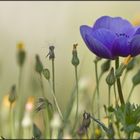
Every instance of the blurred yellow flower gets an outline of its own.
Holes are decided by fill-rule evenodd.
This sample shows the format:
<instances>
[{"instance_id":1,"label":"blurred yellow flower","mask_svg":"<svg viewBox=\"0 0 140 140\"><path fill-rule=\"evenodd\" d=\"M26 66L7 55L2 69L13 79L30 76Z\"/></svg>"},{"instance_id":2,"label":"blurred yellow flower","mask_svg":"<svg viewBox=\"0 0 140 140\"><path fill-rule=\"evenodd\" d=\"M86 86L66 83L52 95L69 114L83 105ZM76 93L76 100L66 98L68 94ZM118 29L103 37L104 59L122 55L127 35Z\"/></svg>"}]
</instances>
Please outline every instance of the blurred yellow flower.
<instances>
[{"instance_id":1,"label":"blurred yellow flower","mask_svg":"<svg viewBox=\"0 0 140 140\"><path fill-rule=\"evenodd\" d=\"M140 25L140 14L136 14L138 15L135 15L132 21L132 23L135 27L136 26Z\"/></svg>"},{"instance_id":2,"label":"blurred yellow flower","mask_svg":"<svg viewBox=\"0 0 140 140\"><path fill-rule=\"evenodd\" d=\"M17 49L20 50L24 50L25 46L23 42L19 42L18 44L17 42Z\"/></svg>"},{"instance_id":3,"label":"blurred yellow flower","mask_svg":"<svg viewBox=\"0 0 140 140\"><path fill-rule=\"evenodd\" d=\"M2 106L7 107L5 108L10 108L9 95L8 94L4 96L2 102ZM15 105L15 101L12 105L13 107Z\"/></svg>"},{"instance_id":4,"label":"blurred yellow flower","mask_svg":"<svg viewBox=\"0 0 140 140\"><path fill-rule=\"evenodd\" d=\"M97 127L95 130L95 134L96 138L100 138L102 134L101 128L98 126Z\"/></svg>"}]
</instances>

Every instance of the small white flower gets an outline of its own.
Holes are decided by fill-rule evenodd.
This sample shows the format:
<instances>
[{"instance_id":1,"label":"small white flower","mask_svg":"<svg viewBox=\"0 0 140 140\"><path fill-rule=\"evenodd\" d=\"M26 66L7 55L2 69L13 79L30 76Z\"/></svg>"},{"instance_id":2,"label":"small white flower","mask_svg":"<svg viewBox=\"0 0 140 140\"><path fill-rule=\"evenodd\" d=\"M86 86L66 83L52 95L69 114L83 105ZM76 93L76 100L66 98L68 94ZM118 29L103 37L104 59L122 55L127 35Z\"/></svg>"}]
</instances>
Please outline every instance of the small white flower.
<instances>
[{"instance_id":1,"label":"small white flower","mask_svg":"<svg viewBox=\"0 0 140 140\"><path fill-rule=\"evenodd\" d=\"M31 114L29 112L25 112L22 122L22 126L25 127L30 127L32 124Z\"/></svg>"},{"instance_id":2,"label":"small white flower","mask_svg":"<svg viewBox=\"0 0 140 140\"><path fill-rule=\"evenodd\" d=\"M51 127L55 129L61 128L60 127L61 125L61 121L60 117L58 113L54 113L53 118L51 122Z\"/></svg>"}]
</instances>

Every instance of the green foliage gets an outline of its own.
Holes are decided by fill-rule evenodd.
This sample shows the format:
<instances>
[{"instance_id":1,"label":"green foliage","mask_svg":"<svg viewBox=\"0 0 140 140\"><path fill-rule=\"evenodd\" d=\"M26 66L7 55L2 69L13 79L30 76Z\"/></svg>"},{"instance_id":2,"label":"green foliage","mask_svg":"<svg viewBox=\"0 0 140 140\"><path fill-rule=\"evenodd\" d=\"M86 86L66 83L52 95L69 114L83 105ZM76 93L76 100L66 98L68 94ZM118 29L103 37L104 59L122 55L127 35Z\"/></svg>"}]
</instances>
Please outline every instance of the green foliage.
<instances>
[{"instance_id":1,"label":"green foliage","mask_svg":"<svg viewBox=\"0 0 140 140\"><path fill-rule=\"evenodd\" d=\"M129 135L134 133L135 132L140 132L140 126L139 128L138 124L140 121L140 106L138 105L130 104L128 101L126 104L116 108L115 111L115 115L118 123L119 121L122 125L123 126L122 129L125 133Z\"/></svg>"}]
</instances>

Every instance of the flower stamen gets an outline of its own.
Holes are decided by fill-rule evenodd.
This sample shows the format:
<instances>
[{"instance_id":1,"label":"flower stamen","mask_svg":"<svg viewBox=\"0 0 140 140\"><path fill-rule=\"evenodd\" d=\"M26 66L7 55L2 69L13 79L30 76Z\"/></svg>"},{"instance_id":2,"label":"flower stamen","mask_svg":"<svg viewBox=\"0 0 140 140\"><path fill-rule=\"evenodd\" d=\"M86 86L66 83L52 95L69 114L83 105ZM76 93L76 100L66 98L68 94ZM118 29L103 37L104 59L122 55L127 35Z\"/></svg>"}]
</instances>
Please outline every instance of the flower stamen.
<instances>
[{"instance_id":1,"label":"flower stamen","mask_svg":"<svg viewBox=\"0 0 140 140\"><path fill-rule=\"evenodd\" d=\"M129 55L124 59L123 64L126 65L134 58L130 55Z\"/></svg>"}]
</instances>

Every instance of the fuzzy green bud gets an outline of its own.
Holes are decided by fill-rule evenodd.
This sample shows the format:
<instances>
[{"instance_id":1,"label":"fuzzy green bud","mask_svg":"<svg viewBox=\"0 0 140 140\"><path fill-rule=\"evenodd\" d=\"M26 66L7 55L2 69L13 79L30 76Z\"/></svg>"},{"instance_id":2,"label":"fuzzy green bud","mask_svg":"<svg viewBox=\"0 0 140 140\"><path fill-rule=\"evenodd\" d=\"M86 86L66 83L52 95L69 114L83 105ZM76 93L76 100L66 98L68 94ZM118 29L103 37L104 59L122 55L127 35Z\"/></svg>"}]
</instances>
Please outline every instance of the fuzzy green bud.
<instances>
[{"instance_id":1,"label":"fuzzy green bud","mask_svg":"<svg viewBox=\"0 0 140 140\"><path fill-rule=\"evenodd\" d=\"M16 98L16 86L14 84L11 88L10 95L9 93L9 98L8 99L11 104L15 102Z\"/></svg>"},{"instance_id":2,"label":"fuzzy green bud","mask_svg":"<svg viewBox=\"0 0 140 140\"><path fill-rule=\"evenodd\" d=\"M43 72L44 77L48 80L50 79L50 71L47 69L43 69L42 74Z\"/></svg>"},{"instance_id":3,"label":"fuzzy green bud","mask_svg":"<svg viewBox=\"0 0 140 140\"><path fill-rule=\"evenodd\" d=\"M107 60L101 65L101 69L102 73L103 73L109 70L111 64L111 60Z\"/></svg>"},{"instance_id":4,"label":"fuzzy green bud","mask_svg":"<svg viewBox=\"0 0 140 140\"><path fill-rule=\"evenodd\" d=\"M35 68L36 72L37 72L41 74L41 73L43 70L43 65L40 59L39 55L36 55L36 63Z\"/></svg>"},{"instance_id":5,"label":"fuzzy green bud","mask_svg":"<svg viewBox=\"0 0 140 140\"><path fill-rule=\"evenodd\" d=\"M17 44L17 50L18 48L17 57L17 61L20 67L21 66L24 64L26 55L24 48L24 44L20 42L20 43Z\"/></svg>"},{"instance_id":6,"label":"fuzzy green bud","mask_svg":"<svg viewBox=\"0 0 140 140\"><path fill-rule=\"evenodd\" d=\"M35 139L40 139L42 134L40 130L34 122L33 127L33 135Z\"/></svg>"},{"instance_id":7,"label":"fuzzy green bud","mask_svg":"<svg viewBox=\"0 0 140 140\"><path fill-rule=\"evenodd\" d=\"M115 83L115 79L114 68L112 67L107 77L106 76L106 81L109 86L111 86Z\"/></svg>"},{"instance_id":8,"label":"fuzzy green bud","mask_svg":"<svg viewBox=\"0 0 140 140\"><path fill-rule=\"evenodd\" d=\"M129 71L133 69L135 65L135 58L133 58L128 64L126 68L127 71Z\"/></svg>"},{"instance_id":9,"label":"fuzzy green bud","mask_svg":"<svg viewBox=\"0 0 140 140\"><path fill-rule=\"evenodd\" d=\"M72 58L71 62L74 66L78 66L80 62L78 57L77 50L78 49L76 49L78 44L75 44L73 45Z\"/></svg>"},{"instance_id":10,"label":"fuzzy green bud","mask_svg":"<svg viewBox=\"0 0 140 140\"><path fill-rule=\"evenodd\" d=\"M140 70L133 76L132 81L134 86L138 85L139 83L140 85Z\"/></svg>"},{"instance_id":11,"label":"fuzzy green bud","mask_svg":"<svg viewBox=\"0 0 140 140\"><path fill-rule=\"evenodd\" d=\"M122 63L118 69L116 70L115 74L118 79L122 74L126 67L126 65Z\"/></svg>"}]
</instances>

